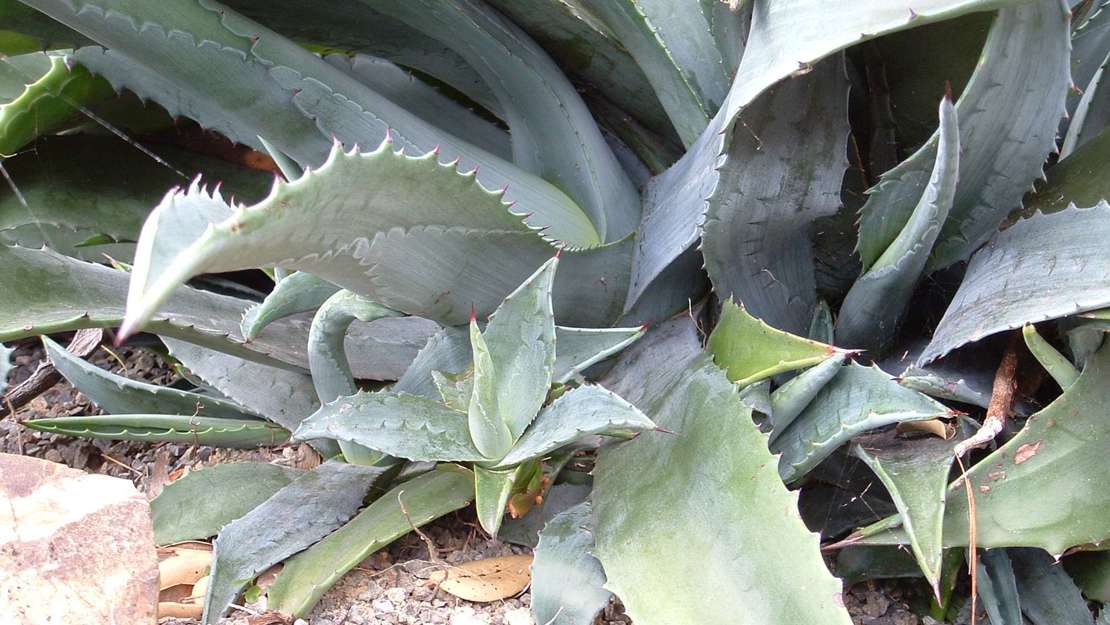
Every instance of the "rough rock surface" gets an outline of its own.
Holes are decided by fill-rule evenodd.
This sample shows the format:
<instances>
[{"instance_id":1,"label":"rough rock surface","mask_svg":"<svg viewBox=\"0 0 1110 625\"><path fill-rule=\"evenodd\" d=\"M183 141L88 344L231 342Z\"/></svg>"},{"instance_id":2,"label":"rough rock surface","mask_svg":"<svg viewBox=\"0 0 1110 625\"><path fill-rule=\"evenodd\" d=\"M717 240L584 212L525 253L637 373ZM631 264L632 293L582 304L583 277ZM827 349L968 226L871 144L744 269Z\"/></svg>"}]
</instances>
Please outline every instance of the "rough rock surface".
<instances>
[{"instance_id":1,"label":"rough rock surface","mask_svg":"<svg viewBox=\"0 0 1110 625\"><path fill-rule=\"evenodd\" d=\"M0 453L0 614L5 622L26 625L69 623L113 623L117 625L147 625L155 622L158 591L158 569L148 505L145 498L129 481L85 472L35 458Z\"/></svg>"}]
</instances>

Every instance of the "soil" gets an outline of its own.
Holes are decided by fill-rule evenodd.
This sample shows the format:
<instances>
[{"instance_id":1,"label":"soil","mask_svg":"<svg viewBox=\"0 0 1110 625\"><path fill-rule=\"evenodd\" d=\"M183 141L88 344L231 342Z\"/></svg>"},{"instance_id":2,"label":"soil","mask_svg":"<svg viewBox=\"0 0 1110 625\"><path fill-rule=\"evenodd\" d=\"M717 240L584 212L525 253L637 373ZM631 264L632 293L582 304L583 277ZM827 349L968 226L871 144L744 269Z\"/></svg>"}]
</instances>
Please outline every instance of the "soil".
<instances>
[{"instance_id":1,"label":"soil","mask_svg":"<svg viewBox=\"0 0 1110 625\"><path fill-rule=\"evenodd\" d=\"M533 625L529 610L530 596L526 590L519 596L491 603L472 603L449 595L428 580L429 574L443 567L482 558L529 552L525 548L491 539L480 530L470 510L446 516L423 530L436 546L436 560L431 557L425 542L412 533L363 561L328 592L306 620L297 620L295 625ZM0 451L38 457L88 471L129 479L150 498L174 477L189 468L239 460L267 461L310 469L319 459L306 445L257 450L226 450L187 445L114 442L73 438L38 432L22 426L10 417L0 420ZM848 589L843 600L856 625L928 625L936 622L916 615L909 609L909 595L902 585L865 582ZM173 382L174 373L158 355L148 350L127 347L111 351L101 348L90 358L93 363L131 378L162 384ZM16 412L20 420L53 416L100 414L99 410L71 386L63 381ZM10 380L13 386L28 377L44 356L38 342L26 341L19 345L14 357L17 366ZM239 606L222 622L226 625L274 625L280 622L266 615L264 604ZM616 602L599 617L598 625L629 625L631 621ZM194 620L168 618L160 620L161 625L196 625Z\"/></svg>"}]
</instances>

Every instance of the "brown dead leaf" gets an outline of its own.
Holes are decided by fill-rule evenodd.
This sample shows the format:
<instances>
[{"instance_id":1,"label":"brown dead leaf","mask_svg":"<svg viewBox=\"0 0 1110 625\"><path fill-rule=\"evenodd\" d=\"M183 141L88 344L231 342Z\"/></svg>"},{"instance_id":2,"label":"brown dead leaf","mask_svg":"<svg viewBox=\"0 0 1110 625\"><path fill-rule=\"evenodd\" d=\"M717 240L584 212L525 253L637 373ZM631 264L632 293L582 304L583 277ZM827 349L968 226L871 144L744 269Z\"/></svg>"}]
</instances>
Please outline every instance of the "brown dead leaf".
<instances>
[{"instance_id":1,"label":"brown dead leaf","mask_svg":"<svg viewBox=\"0 0 1110 625\"><path fill-rule=\"evenodd\" d=\"M157 615L159 619L170 617L176 618L195 619L199 619L203 613L203 605L199 604L190 604L174 602L166 602L160 601L157 606Z\"/></svg>"},{"instance_id":2,"label":"brown dead leaf","mask_svg":"<svg viewBox=\"0 0 1110 625\"><path fill-rule=\"evenodd\" d=\"M945 440L950 439L954 431L947 424L938 419L933 419L924 421L915 421L901 422L897 424L896 428L899 433L910 432L922 432L934 435Z\"/></svg>"},{"instance_id":3,"label":"brown dead leaf","mask_svg":"<svg viewBox=\"0 0 1110 625\"><path fill-rule=\"evenodd\" d=\"M164 590L173 586L182 585L192 585L205 576L212 562L213 553L209 550L178 548L170 550L171 554L159 562L159 589Z\"/></svg>"},{"instance_id":4,"label":"brown dead leaf","mask_svg":"<svg viewBox=\"0 0 1110 625\"><path fill-rule=\"evenodd\" d=\"M525 554L476 560L453 567L446 571L438 571L432 574L429 579L438 584L441 589L457 597L473 602L489 602L507 598L521 593L530 584L530 567L533 555Z\"/></svg>"},{"instance_id":5,"label":"brown dead leaf","mask_svg":"<svg viewBox=\"0 0 1110 625\"><path fill-rule=\"evenodd\" d=\"M159 495L165 486L171 482L168 469L170 457L168 452L164 449L159 449L155 455L155 461L151 469L150 475L146 481L145 492L148 499L153 499Z\"/></svg>"}]
</instances>

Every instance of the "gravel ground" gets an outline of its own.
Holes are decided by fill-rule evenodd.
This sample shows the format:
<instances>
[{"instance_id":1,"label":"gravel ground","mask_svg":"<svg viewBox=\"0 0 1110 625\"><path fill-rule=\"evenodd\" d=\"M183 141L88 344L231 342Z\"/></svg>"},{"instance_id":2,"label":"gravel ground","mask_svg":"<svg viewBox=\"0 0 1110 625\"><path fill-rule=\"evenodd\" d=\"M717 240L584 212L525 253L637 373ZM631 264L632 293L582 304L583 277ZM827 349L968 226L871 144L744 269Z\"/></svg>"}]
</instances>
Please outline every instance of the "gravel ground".
<instances>
[{"instance_id":1,"label":"gravel ground","mask_svg":"<svg viewBox=\"0 0 1110 625\"><path fill-rule=\"evenodd\" d=\"M487 538L479 528L470 510L447 516L424 529L438 551L433 560L425 543L415 535L406 536L386 550L374 554L346 576L324 596L308 619L298 622L319 625L532 625L529 592L501 601L482 604L460 600L437 588L428 575L447 566L482 558L527 553L527 549ZM221 450L197 446L96 441L45 434L18 425L10 417L0 420L0 451L35 456L92 472L130 479L151 498L173 477L188 468L238 460L269 461L307 469L319 462L318 456L305 445L251 451ZM934 621L920 618L909 611L907 590L896 584L867 583L854 585L845 595L845 604L856 625L931 625ZM102 349L92 356L92 362L132 378L163 384L172 380L174 375L156 353L136 348L122 348L113 355ZM20 419L67 415L100 414L96 407L64 381L17 412ZM28 377L44 354L37 342L26 341L16 351L12 385ZM226 625L275 625L280 622L260 604L244 606L222 622ZM600 616L597 625L627 625L632 622L615 603ZM161 625L195 625L195 620L161 619Z\"/></svg>"}]
</instances>

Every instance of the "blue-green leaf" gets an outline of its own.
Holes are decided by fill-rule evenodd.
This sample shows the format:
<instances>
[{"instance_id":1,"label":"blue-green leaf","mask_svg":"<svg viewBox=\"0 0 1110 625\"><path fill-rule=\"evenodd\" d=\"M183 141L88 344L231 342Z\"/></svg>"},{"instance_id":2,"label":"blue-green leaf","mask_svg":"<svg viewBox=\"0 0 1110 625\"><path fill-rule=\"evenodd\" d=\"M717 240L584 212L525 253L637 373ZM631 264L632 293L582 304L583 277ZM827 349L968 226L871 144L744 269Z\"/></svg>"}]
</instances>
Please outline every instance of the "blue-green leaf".
<instances>
[{"instance_id":1,"label":"blue-green leaf","mask_svg":"<svg viewBox=\"0 0 1110 625\"><path fill-rule=\"evenodd\" d=\"M583 501L552 518L540 533L532 566L531 609L535 622L547 625L591 625L600 611L608 604L612 594L604 588L606 578L600 562L592 554L594 547L590 503Z\"/></svg>"},{"instance_id":2,"label":"blue-green leaf","mask_svg":"<svg viewBox=\"0 0 1110 625\"><path fill-rule=\"evenodd\" d=\"M121 440L145 442L164 442L221 447L244 448L279 445L289 439L289 432L280 426L257 419L242 419L153 414L117 414L113 415L58 417L31 420L24 422L25 426L41 431L72 436L108 440Z\"/></svg>"}]
</instances>

